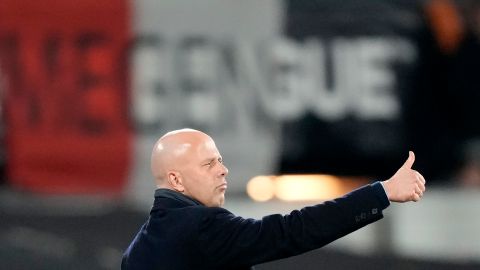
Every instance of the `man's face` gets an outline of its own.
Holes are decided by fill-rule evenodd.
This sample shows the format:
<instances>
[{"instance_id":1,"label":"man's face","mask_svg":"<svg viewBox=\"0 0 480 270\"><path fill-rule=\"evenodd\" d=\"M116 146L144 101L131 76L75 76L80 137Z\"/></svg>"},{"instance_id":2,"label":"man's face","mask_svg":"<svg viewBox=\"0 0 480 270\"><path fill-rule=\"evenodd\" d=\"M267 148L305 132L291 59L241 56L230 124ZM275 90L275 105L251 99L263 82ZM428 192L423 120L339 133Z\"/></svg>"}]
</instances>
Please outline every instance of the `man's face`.
<instances>
[{"instance_id":1,"label":"man's face","mask_svg":"<svg viewBox=\"0 0 480 270\"><path fill-rule=\"evenodd\" d=\"M225 194L227 187L226 177L228 173L228 169L224 166L222 158L214 142L211 138L206 138L201 140L198 144L194 145L191 150L191 154L184 165L181 173L182 177L183 185L185 189L184 194L197 200L203 204L210 207L218 207L223 205L225 200Z\"/></svg>"}]
</instances>

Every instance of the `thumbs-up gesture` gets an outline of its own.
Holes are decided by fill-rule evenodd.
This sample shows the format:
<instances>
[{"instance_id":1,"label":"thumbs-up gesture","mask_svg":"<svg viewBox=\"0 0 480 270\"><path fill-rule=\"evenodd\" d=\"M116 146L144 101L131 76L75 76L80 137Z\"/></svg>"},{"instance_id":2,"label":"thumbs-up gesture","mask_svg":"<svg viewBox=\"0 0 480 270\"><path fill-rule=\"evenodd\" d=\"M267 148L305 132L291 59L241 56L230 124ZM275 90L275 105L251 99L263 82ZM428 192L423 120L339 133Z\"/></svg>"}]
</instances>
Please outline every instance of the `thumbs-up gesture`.
<instances>
[{"instance_id":1,"label":"thumbs-up gesture","mask_svg":"<svg viewBox=\"0 0 480 270\"><path fill-rule=\"evenodd\" d=\"M419 201L422 197L425 190L425 184L426 182L423 176L417 171L412 169L412 166L415 160L415 154L410 150L408 158L401 168L389 179L383 182L384 188L390 201L397 202Z\"/></svg>"}]
</instances>

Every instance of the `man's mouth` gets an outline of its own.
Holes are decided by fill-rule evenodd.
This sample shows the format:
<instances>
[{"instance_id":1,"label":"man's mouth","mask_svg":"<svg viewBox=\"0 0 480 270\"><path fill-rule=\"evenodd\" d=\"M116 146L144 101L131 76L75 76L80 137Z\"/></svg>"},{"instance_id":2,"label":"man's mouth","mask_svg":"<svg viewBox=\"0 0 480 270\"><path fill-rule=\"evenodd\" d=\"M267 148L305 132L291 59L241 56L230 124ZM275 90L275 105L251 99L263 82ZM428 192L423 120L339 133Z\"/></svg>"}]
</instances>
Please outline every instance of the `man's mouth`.
<instances>
[{"instance_id":1,"label":"man's mouth","mask_svg":"<svg viewBox=\"0 0 480 270\"><path fill-rule=\"evenodd\" d=\"M222 190L223 191L227 189L227 183L224 183L222 184L218 186L217 185L217 189Z\"/></svg>"}]
</instances>

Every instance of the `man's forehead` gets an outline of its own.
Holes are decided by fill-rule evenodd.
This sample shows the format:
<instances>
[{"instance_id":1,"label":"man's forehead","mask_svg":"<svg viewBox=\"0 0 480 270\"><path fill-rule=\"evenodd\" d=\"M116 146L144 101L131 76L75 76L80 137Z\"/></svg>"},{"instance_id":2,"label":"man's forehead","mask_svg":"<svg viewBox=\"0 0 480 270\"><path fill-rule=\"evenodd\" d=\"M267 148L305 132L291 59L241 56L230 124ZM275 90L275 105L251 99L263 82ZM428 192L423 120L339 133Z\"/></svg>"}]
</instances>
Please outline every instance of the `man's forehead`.
<instances>
[{"instance_id":1,"label":"man's forehead","mask_svg":"<svg viewBox=\"0 0 480 270\"><path fill-rule=\"evenodd\" d=\"M216 148L215 141L214 143L213 139L209 138L205 140L204 143L206 147L215 148Z\"/></svg>"}]
</instances>

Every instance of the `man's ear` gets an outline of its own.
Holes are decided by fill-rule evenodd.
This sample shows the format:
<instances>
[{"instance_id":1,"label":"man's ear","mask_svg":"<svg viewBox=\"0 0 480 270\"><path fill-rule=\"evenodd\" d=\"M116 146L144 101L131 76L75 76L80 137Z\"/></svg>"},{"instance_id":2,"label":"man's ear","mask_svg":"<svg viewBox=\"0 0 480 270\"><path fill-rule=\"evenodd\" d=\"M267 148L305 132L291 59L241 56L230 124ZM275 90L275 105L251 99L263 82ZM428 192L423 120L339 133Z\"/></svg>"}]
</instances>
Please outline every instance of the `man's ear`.
<instances>
[{"instance_id":1,"label":"man's ear","mask_svg":"<svg viewBox=\"0 0 480 270\"><path fill-rule=\"evenodd\" d=\"M184 192L185 188L183 184L182 178L180 173L173 171L172 171L168 173L168 177L167 179L171 187L175 190L179 192Z\"/></svg>"}]
</instances>

